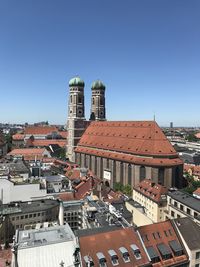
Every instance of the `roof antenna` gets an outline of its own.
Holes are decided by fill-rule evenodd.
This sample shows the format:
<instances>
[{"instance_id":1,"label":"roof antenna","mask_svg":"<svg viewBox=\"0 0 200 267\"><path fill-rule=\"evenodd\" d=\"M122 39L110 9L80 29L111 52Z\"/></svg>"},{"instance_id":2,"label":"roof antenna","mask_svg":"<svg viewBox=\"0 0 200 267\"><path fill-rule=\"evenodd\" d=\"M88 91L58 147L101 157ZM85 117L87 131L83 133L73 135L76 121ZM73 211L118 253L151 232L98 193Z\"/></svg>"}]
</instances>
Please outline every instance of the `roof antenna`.
<instances>
[{"instance_id":1,"label":"roof antenna","mask_svg":"<svg viewBox=\"0 0 200 267\"><path fill-rule=\"evenodd\" d=\"M155 115L155 111L154 113L153 120L155 121L156 116Z\"/></svg>"}]
</instances>

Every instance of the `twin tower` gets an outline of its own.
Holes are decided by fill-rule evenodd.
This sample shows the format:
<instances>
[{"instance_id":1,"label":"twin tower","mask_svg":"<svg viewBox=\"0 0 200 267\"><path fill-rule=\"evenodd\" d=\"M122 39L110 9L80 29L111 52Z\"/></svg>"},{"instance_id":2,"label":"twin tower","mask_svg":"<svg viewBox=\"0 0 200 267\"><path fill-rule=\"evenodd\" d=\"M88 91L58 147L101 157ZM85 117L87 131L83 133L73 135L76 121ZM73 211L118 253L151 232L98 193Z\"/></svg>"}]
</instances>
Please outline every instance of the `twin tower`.
<instances>
[{"instance_id":1,"label":"twin tower","mask_svg":"<svg viewBox=\"0 0 200 267\"><path fill-rule=\"evenodd\" d=\"M78 143L82 135L87 127L91 121L106 121L105 98L105 86L102 82L98 80L93 82L92 85L91 108L90 119L88 122L85 118L84 92L85 82L78 77L73 77L69 82L69 94L68 111L67 132L68 130L67 145L67 149L66 153L70 161L74 162L75 160L74 154L74 150Z\"/></svg>"}]
</instances>

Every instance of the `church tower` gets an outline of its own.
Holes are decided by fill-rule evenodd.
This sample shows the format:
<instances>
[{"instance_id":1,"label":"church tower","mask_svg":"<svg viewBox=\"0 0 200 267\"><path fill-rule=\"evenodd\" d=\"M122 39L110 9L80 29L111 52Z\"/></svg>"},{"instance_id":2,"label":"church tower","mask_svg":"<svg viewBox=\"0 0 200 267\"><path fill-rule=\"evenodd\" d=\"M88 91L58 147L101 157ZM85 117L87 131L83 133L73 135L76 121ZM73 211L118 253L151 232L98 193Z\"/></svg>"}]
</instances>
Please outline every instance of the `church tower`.
<instances>
[{"instance_id":1,"label":"church tower","mask_svg":"<svg viewBox=\"0 0 200 267\"><path fill-rule=\"evenodd\" d=\"M84 87L85 85L83 80L82 80L78 77L73 77L69 82L69 93L68 112L67 131L68 131L66 156L68 157L70 161L74 162L75 160L74 150L82 135L85 130L85 118L84 97Z\"/></svg>"},{"instance_id":2,"label":"church tower","mask_svg":"<svg viewBox=\"0 0 200 267\"><path fill-rule=\"evenodd\" d=\"M94 81L92 85L92 90L91 107L91 111L90 120L105 121L106 119L105 101L105 85L99 80L95 81Z\"/></svg>"}]
</instances>

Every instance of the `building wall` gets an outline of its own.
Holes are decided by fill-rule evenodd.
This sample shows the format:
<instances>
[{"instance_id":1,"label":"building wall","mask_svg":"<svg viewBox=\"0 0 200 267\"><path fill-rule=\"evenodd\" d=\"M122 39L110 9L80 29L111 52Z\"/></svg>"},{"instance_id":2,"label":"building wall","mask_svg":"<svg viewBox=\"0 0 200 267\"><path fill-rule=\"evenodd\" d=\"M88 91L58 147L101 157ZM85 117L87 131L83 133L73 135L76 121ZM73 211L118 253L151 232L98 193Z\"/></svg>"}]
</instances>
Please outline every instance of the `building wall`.
<instances>
[{"instance_id":1,"label":"building wall","mask_svg":"<svg viewBox=\"0 0 200 267\"><path fill-rule=\"evenodd\" d=\"M15 184L6 179L1 179L0 187L1 197L2 201L3 199L3 204L5 204L16 201L29 201L34 199L32 198L41 198L46 196L46 189L40 189L40 185L38 184L27 184L13 185Z\"/></svg>"},{"instance_id":2,"label":"building wall","mask_svg":"<svg viewBox=\"0 0 200 267\"><path fill-rule=\"evenodd\" d=\"M149 198L137 191L133 189L133 200L141 204L145 209L146 215L149 219L155 223L158 222L162 221L165 219L164 212L166 209L167 203L164 204L166 205L161 206L157 205L159 204L153 201Z\"/></svg>"},{"instance_id":3,"label":"building wall","mask_svg":"<svg viewBox=\"0 0 200 267\"><path fill-rule=\"evenodd\" d=\"M137 226L139 227L140 226L152 224L154 222L149 218L147 217L145 213L144 213L140 210L130 204L131 203L126 202L126 208L131 212L133 216L132 215L133 220L132 223Z\"/></svg>"},{"instance_id":4,"label":"building wall","mask_svg":"<svg viewBox=\"0 0 200 267\"><path fill-rule=\"evenodd\" d=\"M157 167L145 166L137 165L112 159L103 158L98 156L92 155L90 160L91 164L89 164L89 159L90 155L87 155L83 153L75 153L75 159L76 163L83 167L89 167L99 178L103 179L103 173L105 169L111 171L111 179L110 184L113 186L115 182L125 184L123 185L129 184L132 186L136 186L139 182L145 178L152 179L156 184L161 180L161 184L169 188L173 186L173 177L175 174L172 167L163 167L163 179L159 179L159 168ZM145 167L145 177L141 177L141 167ZM129 167L131 170L130 172Z\"/></svg>"},{"instance_id":5,"label":"building wall","mask_svg":"<svg viewBox=\"0 0 200 267\"><path fill-rule=\"evenodd\" d=\"M196 223L200 225L200 220L197 219L198 215L200 219L200 213L191 208L187 206L182 203L181 203L169 196L167 196L167 212L165 215L165 219L174 219L179 218L188 217L194 221Z\"/></svg>"}]
</instances>

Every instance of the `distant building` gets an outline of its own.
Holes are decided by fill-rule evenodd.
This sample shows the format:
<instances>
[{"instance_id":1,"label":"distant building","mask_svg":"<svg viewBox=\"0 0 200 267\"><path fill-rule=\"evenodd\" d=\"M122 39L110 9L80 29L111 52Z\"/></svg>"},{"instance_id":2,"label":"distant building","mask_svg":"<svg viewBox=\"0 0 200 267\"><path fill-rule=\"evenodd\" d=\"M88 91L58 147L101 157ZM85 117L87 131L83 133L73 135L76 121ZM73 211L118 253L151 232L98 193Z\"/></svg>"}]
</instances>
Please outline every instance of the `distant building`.
<instances>
[{"instance_id":1,"label":"distant building","mask_svg":"<svg viewBox=\"0 0 200 267\"><path fill-rule=\"evenodd\" d=\"M2 134L0 132L0 158L6 155L7 151L7 145L4 139Z\"/></svg>"},{"instance_id":2,"label":"distant building","mask_svg":"<svg viewBox=\"0 0 200 267\"><path fill-rule=\"evenodd\" d=\"M50 158L51 156L51 154L44 148L24 148L20 149L13 149L10 153L9 151L8 155L13 157L16 158L22 158L26 161L30 161L41 160L44 158Z\"/></svg>"},{"instance_id":3,"label":"distant building","mask_svg":"<svg viewBox=\"0 0 200 267\"><path fill-rule=\"evenodd\" d=\"M170 127L172 130L173 126L173 122L170 122Z\"/></svg>"}]
</instances>

